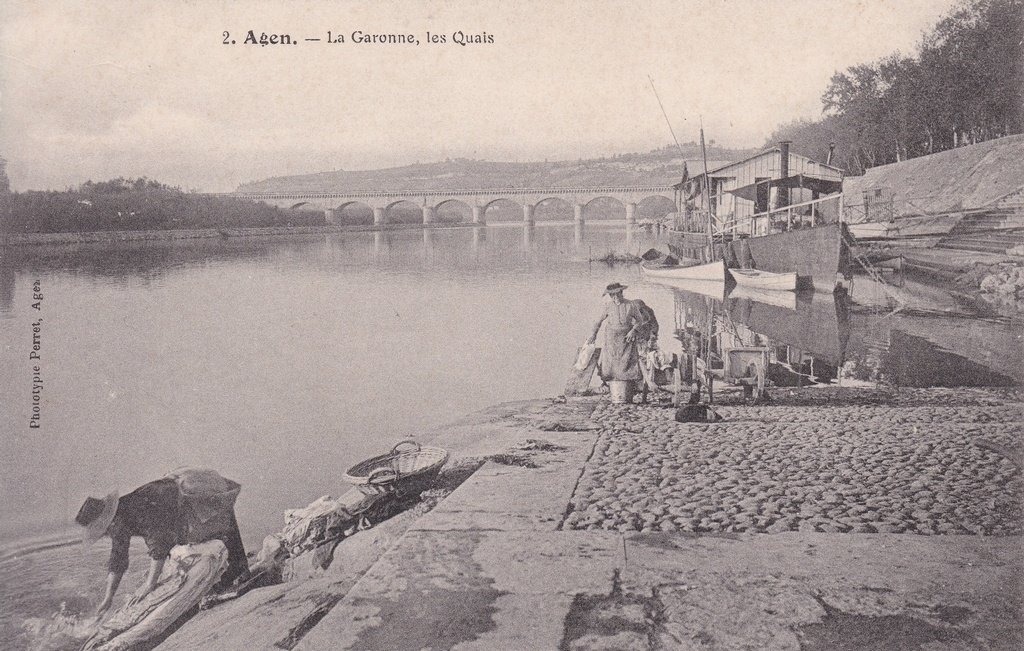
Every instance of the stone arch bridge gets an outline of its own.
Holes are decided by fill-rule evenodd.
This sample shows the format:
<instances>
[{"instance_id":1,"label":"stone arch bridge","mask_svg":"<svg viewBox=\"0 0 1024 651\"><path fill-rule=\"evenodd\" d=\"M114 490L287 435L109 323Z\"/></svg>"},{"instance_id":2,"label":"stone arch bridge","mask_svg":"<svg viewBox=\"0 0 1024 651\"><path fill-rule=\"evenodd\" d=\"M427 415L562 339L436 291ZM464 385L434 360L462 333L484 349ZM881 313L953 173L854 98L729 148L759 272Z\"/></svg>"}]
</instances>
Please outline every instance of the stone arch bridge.
<instances>
[{"instance_id":1,"label":"stone arch bridge","mask_svg":"<svg viewBox=\"0 0 1024 651\"><path fill-rule=\"evenodd\" d=\"M522 205L524 222L533 222L535 206L549 199L560 199L574 206L574 221L582 223L586 206L598 198L611 198L625 205L626 220L629 224L635 221L637 204L650 197L663 197L672 201L677 208L680 204L676 189L672 186L624 186L600 188L524 188L445 190L338 192L294 191L270 192L236 192L229 195L263 202L283 208L297 208L308 206L324 210L328 222L333 222L335 213L353 204L363 204L372 209L374 224L384 224L387 210L394 205L405 202L421 207L424 225L434 222L439 207L450 202L459 202L472 208L472 223L483 223L487 208L498 201L509 201Z\"/></svg>"}]
</instances>

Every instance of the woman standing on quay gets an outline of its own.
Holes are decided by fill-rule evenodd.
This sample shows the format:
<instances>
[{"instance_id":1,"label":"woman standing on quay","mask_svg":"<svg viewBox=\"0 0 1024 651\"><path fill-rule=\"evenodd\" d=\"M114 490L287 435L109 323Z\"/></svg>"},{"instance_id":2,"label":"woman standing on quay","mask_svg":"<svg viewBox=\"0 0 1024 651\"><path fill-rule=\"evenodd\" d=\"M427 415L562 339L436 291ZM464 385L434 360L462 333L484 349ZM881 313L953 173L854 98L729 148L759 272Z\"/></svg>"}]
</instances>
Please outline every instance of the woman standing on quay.
<instances>
[{"instance_id":1,"label":"woman standing on quay","mask_svg":"<svg viewBox=\"0 0 1024 651\"><path fill-rule=\"evenodd\" d=\"M606 381L616 380L634 383L642 378L637 347L638 336L644 331L647 323L647 317L634 302L626 300L623 296L623 290L628 287L617 282L607 286L604 294L608 295L610 299L594 326L588 343L593 344L602 325L605 324L605 341L600 360L600 374L602 379Z\"/></svg>"}]
</instances>

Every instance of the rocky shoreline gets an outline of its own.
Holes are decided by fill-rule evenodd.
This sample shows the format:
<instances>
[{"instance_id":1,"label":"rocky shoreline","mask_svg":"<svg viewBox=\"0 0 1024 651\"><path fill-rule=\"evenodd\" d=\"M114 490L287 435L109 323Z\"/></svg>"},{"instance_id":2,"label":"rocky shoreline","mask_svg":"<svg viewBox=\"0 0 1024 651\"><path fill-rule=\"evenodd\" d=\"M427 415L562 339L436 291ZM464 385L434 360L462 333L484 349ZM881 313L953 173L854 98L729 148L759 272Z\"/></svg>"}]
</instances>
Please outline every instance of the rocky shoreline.
<instances>
[{"instance_id":1,"label":"rocky shoreline","mask_svg":"<svg viewBox=\"0 0 1024 651\"><path fill-rule=\"evenodd\" d=\"M163 642L161 649L212 648L381 649L410 648L596 649L801 648L839 613L869 628L882 621L892 649L908 643L906 630L928 630L934 641L969 641L987 648L1018 648L1022 640L1020 577L1022 478L1022 395L1015 389L944 389L880 390L821 388L778 392L770 405L749 406L724 395L717 408L725 420L717 423L676 423L670 405L611 405L605 397L529 401L492 407L437 431L432 441L454 455L440 486L414 507L341 543L327 569L296 568L291 582L258 590L194 616ZM970 614L943 619L950 612Z\"/></svg>"}]
</instances>

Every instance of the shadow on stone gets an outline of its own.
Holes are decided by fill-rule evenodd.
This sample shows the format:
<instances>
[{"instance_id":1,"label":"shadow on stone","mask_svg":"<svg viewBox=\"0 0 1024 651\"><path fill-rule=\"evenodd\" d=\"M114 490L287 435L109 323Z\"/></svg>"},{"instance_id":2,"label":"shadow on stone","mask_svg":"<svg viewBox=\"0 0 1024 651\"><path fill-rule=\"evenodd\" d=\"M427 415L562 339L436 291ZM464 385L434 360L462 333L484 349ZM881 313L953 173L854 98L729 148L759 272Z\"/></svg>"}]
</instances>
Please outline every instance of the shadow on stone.
<instances>
[{"instance_id":1,"label":"shadow on stone","mask_svg":"<svg viewBox=\"0 0 1024 651\"><path fill-rule=\"evenodd\" d=\"M831 606L819 597L815 598L827 614L820 622L797 627L801 651L887 651L893 649L909 651L929 648L924 645L934 642L957 644L956 648L979 648L970 637L958 630L937 627L925 621L904 615L866 616L845 613ZM963 616L961 609L952 614L954 618ZM955 607L940 607L935 610L950 608Z\"/></svg>"},{"instance_id":2,"label":"shadow on stone","mask_svg":"<svg viewBox=\"0 0 1024 651\"><path fill-rule=\"evenodd\" d=\"M614 571L612 591L607 595L576 594L565 620L564 634L558 651L580 651L588 649L633 649L646 651L659 648L658 636L662 632L665 617L663 605L655 592L649 597L623 592L618 568Z\"/></svg>"}]
</instances>

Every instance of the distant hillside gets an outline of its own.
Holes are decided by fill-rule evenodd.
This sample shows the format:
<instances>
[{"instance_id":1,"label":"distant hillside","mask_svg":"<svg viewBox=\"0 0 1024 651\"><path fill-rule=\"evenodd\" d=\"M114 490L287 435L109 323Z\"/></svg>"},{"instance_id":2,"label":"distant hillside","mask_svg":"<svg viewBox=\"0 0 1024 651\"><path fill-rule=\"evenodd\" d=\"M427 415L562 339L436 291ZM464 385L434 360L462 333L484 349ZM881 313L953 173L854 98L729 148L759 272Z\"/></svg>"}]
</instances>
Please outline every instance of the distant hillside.
<instances>
[{"instance_id":1,"label":"distant hillside","mask_svg":"<svg viewBox=\"0 0 1024 651\"><path fill-rule=\"evenodd\" d=\"M688 142L681 153L674 145L646 153L622 154L608 158L573 161L514 163L461 159L376 170L324 172L313 174L272 178L240 185L237 192L325 191L330 192L425 190L522 187L538 188L631 186L642 185L667 185L679 182L684 161L688 161L691 174L701 165L700 145ZM707 152L709 161L740 160L759 150L710 147Z\"/></svg>"}]
</instances>

